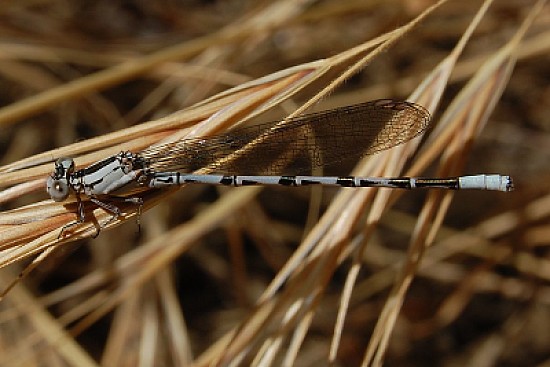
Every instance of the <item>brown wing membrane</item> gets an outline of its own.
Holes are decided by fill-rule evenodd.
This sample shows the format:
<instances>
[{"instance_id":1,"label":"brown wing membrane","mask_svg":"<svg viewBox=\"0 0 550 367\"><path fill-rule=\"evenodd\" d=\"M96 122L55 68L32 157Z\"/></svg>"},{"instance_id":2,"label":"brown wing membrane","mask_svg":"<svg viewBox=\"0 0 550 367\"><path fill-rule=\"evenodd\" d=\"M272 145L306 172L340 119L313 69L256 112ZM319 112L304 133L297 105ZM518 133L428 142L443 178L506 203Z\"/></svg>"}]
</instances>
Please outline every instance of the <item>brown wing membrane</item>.
<instances>
[{"instance_id":1,"label":"brown wing membrane","mask_svg":"<svg viewBox=\"0 0 550 367\"><path fill-rule=\"evenodd\" d=\"M376 100L368 102L300 116L277 123L271 122L237 129L227 133L206 138L187 139L147 149L140 154L153 171L160 172L178 171L191 172L201 168L207 168L213 173L254 175L252 174L273 175L289 172L294 174L311 172L312 168L329 165L346 160L376 153L403 143L415 137L429 126L430 113L422 106L409 102L389 100Z\"/></svg>"}]
</instances>

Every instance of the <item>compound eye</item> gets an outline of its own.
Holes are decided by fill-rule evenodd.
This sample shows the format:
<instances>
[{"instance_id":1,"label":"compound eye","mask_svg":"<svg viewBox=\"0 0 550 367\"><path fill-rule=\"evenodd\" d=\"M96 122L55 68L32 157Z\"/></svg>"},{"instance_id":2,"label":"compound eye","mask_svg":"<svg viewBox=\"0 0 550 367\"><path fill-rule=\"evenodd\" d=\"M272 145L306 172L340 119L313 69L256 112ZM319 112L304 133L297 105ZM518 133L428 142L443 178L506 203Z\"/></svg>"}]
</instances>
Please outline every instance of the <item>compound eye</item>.
<instances>
[{"instance_id":1,"label":"compound eye","mask_svg":"<svg viewBox=\"0 0 550 367\"><path fill-rule=\"evenodd\" d=\"M64 201L68 197L69 193L69 186L66 179L56 179L50 176L47 181L47 191L51 198L53 200L57 202Z\"/></svg>"}]
</instances>

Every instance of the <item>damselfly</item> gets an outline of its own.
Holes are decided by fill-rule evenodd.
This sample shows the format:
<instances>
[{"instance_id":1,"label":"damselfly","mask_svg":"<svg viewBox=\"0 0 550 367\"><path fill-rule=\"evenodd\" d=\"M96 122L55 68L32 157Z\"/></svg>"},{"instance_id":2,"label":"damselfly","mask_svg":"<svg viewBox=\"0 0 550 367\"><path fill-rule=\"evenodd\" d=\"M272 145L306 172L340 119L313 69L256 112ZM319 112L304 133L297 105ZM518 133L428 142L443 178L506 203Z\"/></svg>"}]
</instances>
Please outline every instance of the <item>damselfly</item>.
<instances>
[{"instance_id":1,"label":"damselfly","mask_svg":"<svg viewBox=\"0 0 550 367\"><path fill-rule=\"evenodd\" d=\"M510 191L513 187L511 177L498 175L480 175L445 178L389 178L367 177L299 176L294 174L334 164L394 147L417 136L429 126L430 114L423 106L409 102L384 99L300 116L288 119L279 124L268 123L237 129L228 133L206 138L185 139L152 147L137 153L125 151L78 170L71 158L60 158L55 164L55 172L47 179L47 192L54 201L63 201L72 193L76 196L78 204L78 222L82 222L85 217L80 195L85 195L95 204L112 213L114 221L121 213L120 209L109 198L115 198L112 193L131 183L153 188L195 183L238 186L251 185L282 185L286 186L325 185L348 187L379 187L409 189L424 188L457 189L472 189ZM209 174L193 174L198 169L204 169ZM123 200L141 203L135 197ZM280 175L291 171L293 175Z\"/></svg>"}]
</instances>

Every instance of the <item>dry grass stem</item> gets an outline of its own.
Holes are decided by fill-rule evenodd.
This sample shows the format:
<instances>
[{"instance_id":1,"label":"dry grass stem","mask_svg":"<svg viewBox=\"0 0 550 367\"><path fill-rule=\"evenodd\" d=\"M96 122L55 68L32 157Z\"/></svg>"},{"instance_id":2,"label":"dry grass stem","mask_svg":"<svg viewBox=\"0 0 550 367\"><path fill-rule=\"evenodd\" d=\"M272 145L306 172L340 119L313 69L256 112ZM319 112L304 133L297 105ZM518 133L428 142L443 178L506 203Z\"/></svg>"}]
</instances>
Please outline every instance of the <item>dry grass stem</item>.
<instances>
[{"instance_id":1,"label":"dry grass stem","mask_svg":"<svg viewBox=\"0 0 550 367\"><path fill-rule=\"evenodd\" d=\"M230 1L207 4L133 4L131 9L109 4L65 4L55 0L42 4L48 15L43 17L34 4L11 4L0 10L0 28L7 36L0 43L0 77L4 81L0 139L0 292L0 365L120 366L125 365L191 366L303 366L317 364L377 366L387 364L431 365L532 364L548 362L548 341L537 335L548 327L544 314L550 306L548 243L550 208L547 165L550 155L537 145L550 142L547 112L547 83L542 82L550 41L548 8L543 0L520 6L512 0L412 2L324 2L280 0L264 3ZM143 205L116 202L123 214L116 218L83 196L84 222L77 223L78 198L54 203L43 190L56 158L73 156L78 170L121 151L137 152L165 143L212 136L249 124L272 119L274 128L303 113L383 97L409 100L425 107L433 116L431 129L403 144L354 163L353 176L451 176L488 171L519 176L519 190L513 194L435 191L422 193L370 188L341 190L245 187L235 189L190 185L162 190L137 185L119 195L143 200ZM227 163L258 153L269 132L221 159ZM21 19L41 19L32 33ZM345 163L336 168L340 176L348 173L352 166Z\"/></svg>"}]
</instances>

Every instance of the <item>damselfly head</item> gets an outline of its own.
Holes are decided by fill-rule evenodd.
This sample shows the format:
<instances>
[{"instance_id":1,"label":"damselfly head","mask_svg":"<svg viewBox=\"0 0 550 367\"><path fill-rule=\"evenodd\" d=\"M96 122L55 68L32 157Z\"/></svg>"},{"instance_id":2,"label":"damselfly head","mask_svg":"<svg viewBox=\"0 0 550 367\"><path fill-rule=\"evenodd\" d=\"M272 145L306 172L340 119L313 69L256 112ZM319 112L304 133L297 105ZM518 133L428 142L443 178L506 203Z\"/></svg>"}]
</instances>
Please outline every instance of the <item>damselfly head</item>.
<instances>
[{"instance_id":1,"label":"damselfly head","mask_svg":"<svg viewBox=\"0 0 550 367\"><path fill-rule=\"evenodd\" d=\"M56 161L54 173L49 177L48 177L46 185L48 194L50 195L51 199L57 202L64 201L68 197L69 193L69 177L74 171L74 161L70 158L61 158Z\"/></svg>"}]
</instances>

